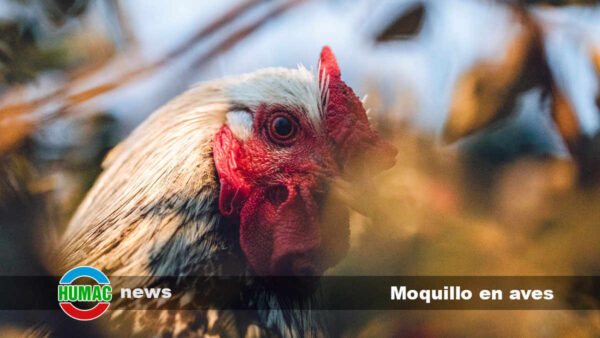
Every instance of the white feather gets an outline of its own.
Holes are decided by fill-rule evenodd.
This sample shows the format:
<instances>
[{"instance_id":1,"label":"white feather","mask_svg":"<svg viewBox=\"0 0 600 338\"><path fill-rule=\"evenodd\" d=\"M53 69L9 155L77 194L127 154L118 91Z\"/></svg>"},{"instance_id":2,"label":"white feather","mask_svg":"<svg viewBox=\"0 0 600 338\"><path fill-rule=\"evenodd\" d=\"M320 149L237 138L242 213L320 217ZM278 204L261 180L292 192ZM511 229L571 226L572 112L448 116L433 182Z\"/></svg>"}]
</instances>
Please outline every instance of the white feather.
<instances>
[{"instance_id":1,"label":"white feather","mask_svg":"<svg viewBox=\"0 0 600 338\"><path fill-rule=\"evenodd\" d=\"M246 140L252 135L252 131L253 119L252 115L246 111L231 111L226 114L227 122L226 122L232 132L237 139L242 140Z\"/></svg>"}]
</instances>

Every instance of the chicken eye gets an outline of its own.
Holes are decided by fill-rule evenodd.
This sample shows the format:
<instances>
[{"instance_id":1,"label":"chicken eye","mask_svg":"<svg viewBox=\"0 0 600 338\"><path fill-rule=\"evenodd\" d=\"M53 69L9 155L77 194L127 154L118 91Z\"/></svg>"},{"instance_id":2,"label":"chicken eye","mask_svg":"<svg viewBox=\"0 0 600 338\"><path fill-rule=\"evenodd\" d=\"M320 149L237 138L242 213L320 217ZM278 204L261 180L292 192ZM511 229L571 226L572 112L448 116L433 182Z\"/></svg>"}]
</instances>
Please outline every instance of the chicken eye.
<instances>
[{"instance_id":1,"label":"chicken eye","mask_svg":"<svg viewBox=\"0 0 600 338\"><path fill-rule=\"evenodd\" d=\"M297 132L297 126L296 121L289 117L283 114L278 114L273 117L270 121L268 129L270 138L277 143L286 143L292 140L295 136Z\"/></svg>"},{"instance_id":2,"label":"chicken eye","mask_svg":"<svg viewBox=\"0 0 600 338\"><path fill-rule=\"evenodd\" d=\"M276 134L280 137L285 138L289 137L293 132L293 127L292 122L288 119L284 117L277 117L273 122L273 129Z\"/></svg>"}]
</instances>

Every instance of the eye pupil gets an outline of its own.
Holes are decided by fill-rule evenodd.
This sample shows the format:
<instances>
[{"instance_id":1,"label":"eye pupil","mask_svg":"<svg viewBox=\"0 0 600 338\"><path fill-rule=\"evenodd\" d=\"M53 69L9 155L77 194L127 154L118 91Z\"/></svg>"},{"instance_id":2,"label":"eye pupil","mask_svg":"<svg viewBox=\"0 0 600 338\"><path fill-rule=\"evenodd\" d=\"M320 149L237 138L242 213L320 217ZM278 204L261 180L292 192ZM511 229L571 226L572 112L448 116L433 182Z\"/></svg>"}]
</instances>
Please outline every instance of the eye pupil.
<instances>
[{"instance_id":1,"label":"eye pupil","mask_svg":"<svg viewBox=\"0 0 600 338\"><path fill-rule=\"evenodd\" d=\"M265 132L270 141L280 146L288 146L293 144L298 134L301 130L297 121L292 115L285 112L277 112L270 116L265 125Z\"/></svg>"},{"instance_id":2,"label":"eye pupil","mask_svg":"<svg viewBox=\"0 0 600 338\"><path fill-rule=\"evenodd\" d=\"M291 135L293 131L293 127L292 122L288 119L284 117L277 117L273 122L273 128L276 134L280 137L287 137Z\"/></svg>"}]
</instances>

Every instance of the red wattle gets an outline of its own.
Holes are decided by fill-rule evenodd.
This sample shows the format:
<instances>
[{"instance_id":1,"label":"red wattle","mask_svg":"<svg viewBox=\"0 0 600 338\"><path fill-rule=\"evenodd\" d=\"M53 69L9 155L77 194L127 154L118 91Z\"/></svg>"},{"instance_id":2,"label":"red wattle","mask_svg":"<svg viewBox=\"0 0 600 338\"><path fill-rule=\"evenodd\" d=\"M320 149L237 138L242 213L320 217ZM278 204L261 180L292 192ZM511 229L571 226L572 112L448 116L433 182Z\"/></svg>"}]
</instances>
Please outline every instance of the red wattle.
<instances>
[{"instance_id":1,"label":"red wattle","mask_svg":"<svg viewBox=\"0 0 600 338\"><path fill-rule=\"evenodd\" d=\"M288 199L279 205L275 205L267 199L264 191L253 192L248 201L243 207L240 217L240 244L247 256L250 263L257 273L261 275L289 275L322 273L323 269L319 261L315 262L315 258L321 245L321 232L318 217L319 211L310 193L303 193L293 186L288 188Z\"/></svg>"}]
</instances>

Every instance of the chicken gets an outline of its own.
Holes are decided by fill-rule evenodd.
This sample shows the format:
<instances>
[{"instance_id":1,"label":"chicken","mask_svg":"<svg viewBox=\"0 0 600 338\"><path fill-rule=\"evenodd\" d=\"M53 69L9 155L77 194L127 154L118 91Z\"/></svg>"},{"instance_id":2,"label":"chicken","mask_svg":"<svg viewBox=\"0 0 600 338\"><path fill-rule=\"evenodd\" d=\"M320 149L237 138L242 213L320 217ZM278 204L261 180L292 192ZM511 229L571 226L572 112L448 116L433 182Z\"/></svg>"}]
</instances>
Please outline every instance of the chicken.
<instances>
[{"instance_id":1,"label":"chicken","mask_svg":"<svg viewBox=\"0 0 600 338\"><path fill-rule=\"evenodd\" d=\"M153 114L107 156L102 173L74 215L63 238L62 247L54 264L58 273L82 265L94 266L110 276L145 276L148 286L167 276L247 275L252 276L318 276L344 258L349 245L348 207L332 194L332 182L336 180L364 182L380 171L393 166L397 150L372 131L362 102L343 81L335 58L329 47L324 47L320 57L317 76L301 66L296 69L271 68L244 75L202 83L168 103ZM304 320L296 320L282 309L264 310L252 315L221 311L194 312L172 311L155 316L153 311L137 315L129 333L158 332L166 335L218 333L228 336L255 332L295 335L324 330Z\"/></svg>"}]
</instances>

